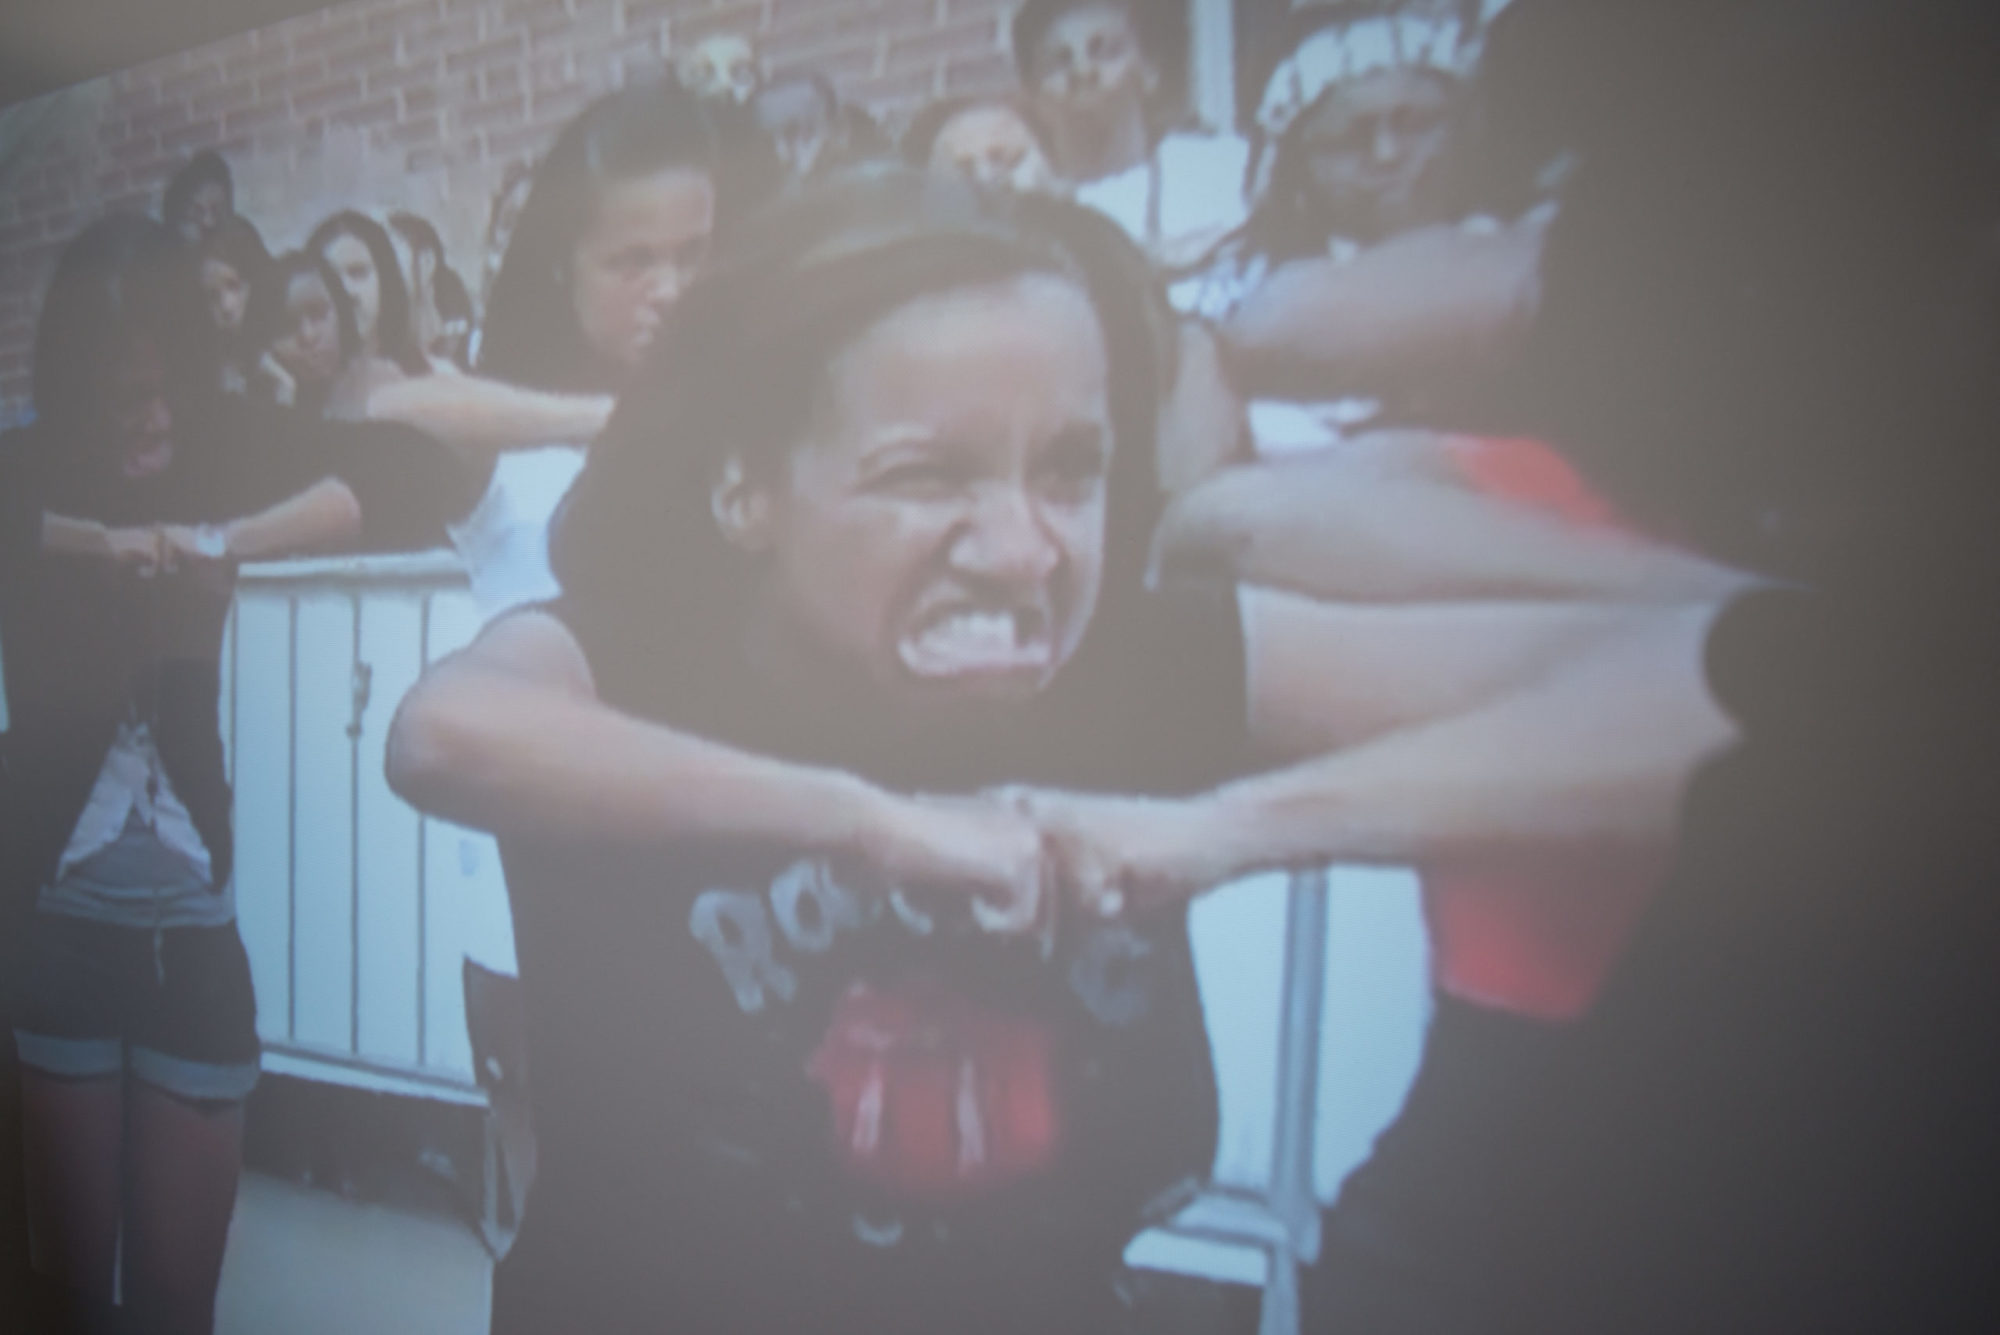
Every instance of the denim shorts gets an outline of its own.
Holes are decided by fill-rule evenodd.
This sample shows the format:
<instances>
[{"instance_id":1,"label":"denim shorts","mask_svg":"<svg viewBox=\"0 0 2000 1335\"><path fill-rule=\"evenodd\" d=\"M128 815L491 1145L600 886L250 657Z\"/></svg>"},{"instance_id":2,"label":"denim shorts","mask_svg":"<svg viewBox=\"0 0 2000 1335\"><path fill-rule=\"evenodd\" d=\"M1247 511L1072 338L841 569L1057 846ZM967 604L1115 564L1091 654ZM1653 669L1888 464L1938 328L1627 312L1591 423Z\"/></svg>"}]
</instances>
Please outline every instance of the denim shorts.
<instances>
[{"instance_id":1,"label":"denim shorts","mask_svg":"<svg viewBox=\"0 0 2000 1335\"><path fill-rule=\"evenodd\" d=\"M196 1101L231 1101L245 1098L258 1081L260 1054L253 989L247 958L235 925L155 930L108 925L56 913L30 913L14 1017L20 1065L41 1074L66 1079L100 1078L126 1074L180 1098Z\"/></svg>"}]
</instances>

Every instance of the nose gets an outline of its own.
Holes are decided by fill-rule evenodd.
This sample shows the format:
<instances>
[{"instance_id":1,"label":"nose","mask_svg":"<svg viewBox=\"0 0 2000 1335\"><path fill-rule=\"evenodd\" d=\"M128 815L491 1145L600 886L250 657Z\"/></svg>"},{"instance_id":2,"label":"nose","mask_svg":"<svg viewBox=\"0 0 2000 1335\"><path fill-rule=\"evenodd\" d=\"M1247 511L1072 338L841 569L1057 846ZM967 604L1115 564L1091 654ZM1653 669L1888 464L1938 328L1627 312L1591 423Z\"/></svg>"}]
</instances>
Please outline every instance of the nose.
<instances>
[{"instance_id":1,"label":"nose","mask_svg":"<svg viewBox=\"0 0 2000 1335\"><path fill-rule=\"evenodd\" d=\"M1393 126L1385 120L1377 124L1373 136L1373 156L1376 163L1385 166L1394 165L1402 156L1402 143Z\"/></svg>"},{"instance_id":2,"label":"nose","mask_svg":"<svg viewBox=\"0 0 2000 1335\"><path fill-rule=\"evenodd\" d=\"M989 487L978 496L950 552L954 570L975 581L1016 591L1037 587L1054 572L1061 560L1061 549L1043 522L1032 499L1024 487L1012 484Z\"/></svg>"},{"instance_id":3,"label":"nose","mask_svg":"<svg viewBox=\"0 0 2000 1335\"><path fill-rule=\"evenodd\" d=\"M677 302L686 284L687 275L682 265L675 263L657 265L649 274L643 298L647 307L656 314L662 315Z\"/></svg>"},{"instance_id":4,"label":"nose","mask_svg":"<svg viewBox=\"0 0 2000 1335\"><path fill-rule=\"evenodd\" d=\"M155 393L144 404L140 417L141 430L149 437L162 437L170 433L172 425L170 409L163 394Z\"/></svg>"}]
</instances>

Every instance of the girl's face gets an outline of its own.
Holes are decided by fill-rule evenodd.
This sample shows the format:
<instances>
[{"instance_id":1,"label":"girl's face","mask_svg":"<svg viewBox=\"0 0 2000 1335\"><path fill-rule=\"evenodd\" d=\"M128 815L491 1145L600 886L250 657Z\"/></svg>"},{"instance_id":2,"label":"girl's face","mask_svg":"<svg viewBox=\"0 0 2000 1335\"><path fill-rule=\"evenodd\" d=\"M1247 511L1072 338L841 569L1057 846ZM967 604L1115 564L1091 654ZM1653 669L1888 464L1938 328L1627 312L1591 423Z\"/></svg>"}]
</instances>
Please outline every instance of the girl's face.
<instances>
[{"instance_id":1,"label":"girl's face","mask_svg":"<svg viewBox=\"0 0 2000 1335\"><path fill-rule=\"evenodd\" d=\"M939 132L932 146L929 166L932 171L955 173L982 187L1028 193L1054 190L1054 170L1033 130L1014 109L998 104L972 106L952 117Z\"/></svg>"},{"instance_id":2,"label":"girl's face","mask_svg":"<svg viewBox=\"0 0 2000 1335\"><path fill-rule=\"evenodd\" d=\"M893 706L1023 701L1045 688L1076 650L1097 604L1104 562L1107 475L1113 446L1105 342L1094 308L1077 285L1054 276L1028 275L990 286L931 295L908 304L864 332L831 362L814 426L769 479L726 476L713 499L726 535L762 559L758 612L781 652Z\"/></svg>"},{"instance_id":3,"label":"girl's face","mask_svg":"<svg viewBox=\"0 0 2000 1335\"><path fill-rule=\"evenodd\" d=\"M371 251L363 241L351 234L341 234L327 244L324 255L337 274L354 310L357 331L363 347L372 355L377 349L377 334L381 303L381 279Z\"/></svg>"},{"instance_id":4,"label":"girl's face","mask_svg":"<svg viewBox=\"0 0 2000 1335\"><path fill-rule=\"evenodd\" d=\"M174 449L171 411L166 398L164 364L152 339L142 336L129 340L114 360L108 388L110 419L121 476L131 481L159 475L171 464Z\"/></svg>"},{"instance_id":5,"label":"girl's face","mask_svg":"<svg viewBox=\"0 0 2000 1335\"><path fill-rule=\"evenodd\" d=\"M1029 64L1029 82L1034 92L1057 114L1103 115L1115 108L1142 107L1157 89L1160 76L1145 53L1126 9L1118 3L1080 5L1054 20L1040 38Z\"/></svg>"},{"instance_id":6,"label":"girl's face","mask_svg":"<svg viewBox=\"0 0 2000 1335\"><path fill-rule=\"evenodd\" d=\"M651 175L612 182L602 193L592 219L573 247L569 272L573 315L602 372L614 380L640 367L664 317L705 260L714 223L715 197L712 180L705 171L676 167Z\"/></svg>"},{"instance_id":7,"label":"girl's face","mask_svg":"<svg viewBox=\"0 0 2000 1335\"><path fill-rule=\"evenodd\" d=\"M325 385L340 374L342 359L338 311L333 296L316 273L295 274L287 284L284 327L273 345L273 352L291 375L304 384Z\"/></svg>"},{"instance_id":8,"label":"girl's face","mask_svg":"<svg viewBox=\"0 0 2000 1335\"><path fill-rule=\"evenodd\" d=\"M216 230L231 214L229 192L221 183L211 180L203 183L192 192L176 225L183 239L191 243L197 243Z\"/></svg>"},{"instance_id":9,"label":"girl's face","mask_svg":"<svg viewBox=\"0 0 2000 1335\"><path fill-rule=\"evenodd\" d=\"M1437 220L1426 216L1424 189L1447 149L1456 100L1454 83L1445 76L1418 70L1385 70L1344 83L1307 113L1299 128L1308 181L1318 206L1333 216L1359 219L1379 237Z\"/></svg>"},{"instance_id":10,"label":"girl's face","mask_svg":"<svg viewBox=\"0 0 2000 1335\"><path fill-rule=\"evenodd\" d=\"M247 310L250 294L249 286L237 270L223 260L211 256L201 260L200 281L206 298L211 319L216 329L225 336L240 333Z\"/></svg>"}]
</instances>

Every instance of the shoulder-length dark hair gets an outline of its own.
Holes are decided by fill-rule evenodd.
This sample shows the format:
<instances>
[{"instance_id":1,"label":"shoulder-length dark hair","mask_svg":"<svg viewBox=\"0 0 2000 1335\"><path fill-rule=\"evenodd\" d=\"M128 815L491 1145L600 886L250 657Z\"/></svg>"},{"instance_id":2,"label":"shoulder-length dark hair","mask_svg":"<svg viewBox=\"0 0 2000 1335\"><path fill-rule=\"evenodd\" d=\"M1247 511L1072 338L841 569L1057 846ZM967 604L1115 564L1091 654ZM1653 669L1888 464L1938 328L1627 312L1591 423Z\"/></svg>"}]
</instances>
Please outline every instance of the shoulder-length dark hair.
<instances>
[{"instance_id":1,"label":"shoulder-length dark hair","mask_svg":"<svg viewBox=\"0 0 2000 1335\"><path fill-rule=\"evenodd\" d=\"M573 251L609 185L679 167L708 173L717 187L717 223L722 223L724 202L718 137L709 113L699 100L670 83L661 81L631 86L598 99L567 125L536 169L489 299L478 366L482 374L519 384L553 390L598 389L594 354L574 316L569 273Z\"/></svg>"},{"instance_id":2,"label":"shoulder-length dark hair","mask_svg":"<svg viewBox=\"0 0 2000 1335\"><path fill-rule=\"evenodd\" d=\"M345 235L360 241L368 250L378 275L379 295L376 335L377 353L400 367L406 374L421 375L429 371L429 362L415 345L410 318L410 297L397 256L386 229L372 218L355 210L344 210L327 218L313 230L305 249L323 257L331 243Z\"/></svg>"},{"instance_id":3,"label":"shoulder-length dark hair","mask_svg":"<svg viewBox=\"0 0 2000 1335\"><path fill-rule=\"evenodd\" d=\"M165 189L162 200L162 218L169 228L178 229L182 215L191 203L194 195L204 185L213 184L221 186L228 197L232 211L234 206L234 188L232 174L225 160L215 150L204 150L198 153L176 172Z\"/></svg>"},{"instance_id":4,"label":"shoulder-length dark hair","mask_svg":"<svg viewBox=\"0 0 2000 1335\"><path fill-rule=\"evenodd\" d=\"M1251 215L1231 241L1246 254L1282 263L1324 253L1332 237L1344 235L1348 220L1328 215L1316 199L1311 182L1306 132L1314 117L1342 91L1344 85L1336 80L1293 118L1278 142L1266 191ZM1431 184L1439 191L1437 199L1447 214L1470 206L1469 192L1463 186L1466 130L1466 87L1450 73L1425 69L1418 71L1455 85L1461 107L1452 115L1451 136Z\"/></svg>"},{"instance_id":5,"label":"shoulder-length dark hair","mask_svg":"<svg viewBox=\"0 0 2000 1335\"><path fill-rule=\"evenodd\" d=\"M90 224L65 247L48 288L38 318L34 348L33 400L53 479L91 487L107 478L116 445L107 412L106 379L116 360L139 339L148 340L163 364L168 400L177 417L198 406L213 387L210 340L188 336L207 325L207 317L181 241L160 222L135 213L115 213Z\"/></svg>"},{"instance_id":6,"label":"shoulder-length dark hair","mask_svg":"<svg viewBox=\"0 0 2000 1335\"><path fill-rule=\"evenodd\" d=\"M230 343L231 348L260 348L268 338L270 326L257 324L253 318L257 311L257 292L270 284L272 257L255 225L239 215L233 215L216 230L204 238L195 252L198 261L213 259L231 268L251 292L250 307L246 310L243 329Z\"/></svg>"},{"instance_id":7,"label":"shoulder-length dark hair","mask_svg":"<svg viewBox=\"0 0 2000 1335\"><path fill-rule=\"evenodd\" d=\"M335 311L338 326L342 368L348 367L361 355L362 346L352 302L329 261L319 251L289 251L272 262L267 282L252 290L251 316L269 339L276 340L285 326L289 289L294 279L303 275L317 277L326 288Z\"/></svg>"},{"instance_id":8,"label":"shoulder-length dark hair","mask_svg":"<svg viewBox=\"0 0 2000 1335\"><path fill-rule=\"evenodd\" d=\"M552 539L552 560L565 594L583 616L609 618L637 637L704 637L739 604L747 561L721 538L707 501L718 470L731 455L753 467L776 463L806 431L830 364L842 349L892 312L924 296L1046 272L1071 280L1086 292L1102 324L1108 354L1114 447L1107 519L1105 589L1137 591L1143 585L1147 546L1162 503L1154 453L1159 406L1174 371L1172 322L1146 260L1110 221L1065 201L1036 197L991 199L964 183L890 164L854 169L781 203L757 221L680 300L661 331L647 375L624 397L557 518Z\"/></svg>"}]
</instances>

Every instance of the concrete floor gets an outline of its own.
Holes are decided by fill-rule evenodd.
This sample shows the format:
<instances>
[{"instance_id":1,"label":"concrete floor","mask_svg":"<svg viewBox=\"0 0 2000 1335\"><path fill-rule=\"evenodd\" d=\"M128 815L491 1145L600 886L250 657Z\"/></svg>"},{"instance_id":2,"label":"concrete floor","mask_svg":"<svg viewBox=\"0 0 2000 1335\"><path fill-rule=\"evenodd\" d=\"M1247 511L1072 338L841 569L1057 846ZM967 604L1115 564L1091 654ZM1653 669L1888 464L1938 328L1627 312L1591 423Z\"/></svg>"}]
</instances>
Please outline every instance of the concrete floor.
<instances>
[{"instance_id":1,"label":"concrete floor","mask_svg":"<svg viewBox=\"0 0 2000 1335\"><path fill-rule=\"evenodd\" d=\"M246 1173L232 1224L218 1300L217 1335L485 1335L488 1328L491 1260L479 1239L461 1219L347 1201L332 1193Z\"/></svg>"}]
</instances>

